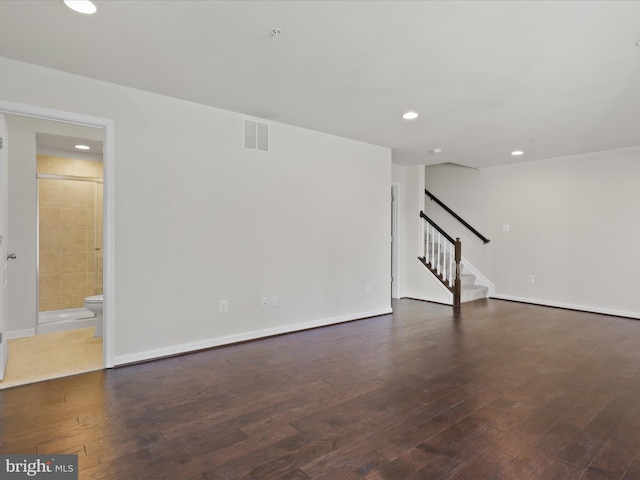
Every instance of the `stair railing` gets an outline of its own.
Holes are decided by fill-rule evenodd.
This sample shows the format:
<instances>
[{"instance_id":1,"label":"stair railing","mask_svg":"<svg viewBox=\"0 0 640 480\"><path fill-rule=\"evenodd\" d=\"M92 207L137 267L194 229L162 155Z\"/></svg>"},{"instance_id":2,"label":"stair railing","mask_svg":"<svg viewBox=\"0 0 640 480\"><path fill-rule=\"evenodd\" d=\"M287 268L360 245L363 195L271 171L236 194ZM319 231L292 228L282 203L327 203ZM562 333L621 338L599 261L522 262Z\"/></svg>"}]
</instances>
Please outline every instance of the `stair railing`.
<instances>
[{"instance_id":1,"label":"stair railing","mask_svg":"<svg viewBox=\"0 0 640 480\"><path fill-rule=\"evenodd\" d=\"M436 197L432 194L425 188L425 193L431 200L435 202L456 219L483 241L484 245L490 242L490 240L484 236L452 210Z\"/></svg>"},{"instance_id":2,"label":"stair railing","mask_svg":"<svg viewBox=\"0 0 640 480\"><path fill-rule=\"evenodd\" d=\"M423 234L422 251L423 255L419 259L445 286L453 295L453 306L459 306L461 295L460 264L462 256L461 253L461 242L459 238L454 239L449 235L423 212L421 211L420 216L423 220Z\"/></svg>"}]
</instances>

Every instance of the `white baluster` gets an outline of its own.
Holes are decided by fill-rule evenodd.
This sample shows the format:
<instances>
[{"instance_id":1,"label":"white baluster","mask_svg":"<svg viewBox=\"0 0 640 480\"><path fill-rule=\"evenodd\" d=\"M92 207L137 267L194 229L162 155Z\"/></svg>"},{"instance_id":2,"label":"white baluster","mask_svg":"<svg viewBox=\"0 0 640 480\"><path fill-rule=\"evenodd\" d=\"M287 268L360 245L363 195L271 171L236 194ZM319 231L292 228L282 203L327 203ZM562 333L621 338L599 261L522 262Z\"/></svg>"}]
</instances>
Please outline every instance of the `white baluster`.
<instances>
[{"instance_id":1,"label":"white baluster","mask_svg":"<svg viewBox=\"0 0 640 480\"><path fill-rule=\"evenodd\" d=\"M425 220L425 230L426 234L425 235L424 256L426 262L428 262L429 256L429 234L430 236L429 229L429 225L428 225Z\"/></svg>"},{"instance_id":2,"label":"white baluster","mask_svg":"<svg viewBox=\"0 0 640 480\"><path fill-rule=\"evenodd\" d=\"M438 233L437 254L437 260L436 258L437 265L436 270L439 275L441 272L441 235L439 231Z\"/></svg>"},{"instance_id":3,"label":"white baluster","mask_svg":"<svg viewBox=\"0 0 640 480\"><path fill-rule=\"evenodd\" d=\"M433 232L432 243L432 254L431 265L433 269L437 269L437 261L436 257L437 245L437 233L434 228Z\"/></svg>"},{"instance_id":4,"label":"white baluster","mask_svg":"<svg viewBox=\"0 0 640 480\"><path fill-rule=\"evenodd\" d=\"M427 237L427 233L424 220L423 219L421 231L422 231L422 251L423 255L422 256L426 258Z\"/></svg>"},{"instance_id":5,"label":"white baluster","mask_svg":"<svg viewBox=\"0 0 640 480\"><path fill-rule=\"evenodd\" d=\"M453 280L452 282L453 276L453 260L454 258L453 245L449 243L449 249L448 247L449 253L449 272L448 276L449 280L449 285L453 287Z\"/></svg>"},{"instance_id":6,"label":"white baluster","mask_svg":"<svg viewBox=\"0 0 640 480\"><path fill-rule=\"evenodd\" d=\"M433 228L430 224L429 227L429 236L430 240L429 245L429 254L428 263L432 265L433 249Z\"/></svg>"}]
</instances>

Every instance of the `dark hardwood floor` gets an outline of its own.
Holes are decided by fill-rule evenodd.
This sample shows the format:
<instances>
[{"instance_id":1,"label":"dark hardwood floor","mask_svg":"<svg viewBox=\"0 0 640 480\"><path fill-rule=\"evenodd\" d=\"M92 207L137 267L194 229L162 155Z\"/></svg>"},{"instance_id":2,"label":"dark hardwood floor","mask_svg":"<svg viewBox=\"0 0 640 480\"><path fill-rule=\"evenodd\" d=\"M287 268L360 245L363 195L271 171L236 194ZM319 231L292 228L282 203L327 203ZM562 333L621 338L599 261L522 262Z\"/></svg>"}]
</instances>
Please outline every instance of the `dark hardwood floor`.
<instances>
[{"instance_id":1,"label":"dark hardwood floor","mask_svg":"<svg viewBox=\"0 0 640 480\"><path fill-rule=\"evenodd\" d=\"M78 453L81 479L327 479L507 479L511 480L640 479L640 321L494 300L483 300L463 305L458 315L451 307L410 300L394 301L394 314L105 371L96 372L0 391L0 453Z\"/></svg>"}]
</instances>

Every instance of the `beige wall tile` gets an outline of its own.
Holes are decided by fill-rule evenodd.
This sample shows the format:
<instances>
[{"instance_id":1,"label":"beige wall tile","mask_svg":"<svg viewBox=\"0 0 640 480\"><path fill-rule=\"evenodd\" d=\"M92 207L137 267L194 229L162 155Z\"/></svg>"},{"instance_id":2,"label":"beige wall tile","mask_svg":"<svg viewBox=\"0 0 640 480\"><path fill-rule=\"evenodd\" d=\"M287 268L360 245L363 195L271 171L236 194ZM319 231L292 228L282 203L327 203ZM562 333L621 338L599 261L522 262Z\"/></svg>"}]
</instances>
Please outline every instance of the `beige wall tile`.
<instances>
[{"instance_id":1,"label":"beige wall tile","mask_svg":"<svg viewBox=\"0 0 640 480\"><path fill-rule=\"evenodd\" d=\"M87 247L88 251L95 251L96 246L95 241L96 240L94 231L92 230L87 230Z\"/></svg>"},{"instance_id":2,"label":"beige wall tile","mask_svg":"<svg viewBox=\"0 0 640 480\"><path fill-rule=\"evenodd\" d=\"M89 210L77 208L61 208L60 221L61 229L76 230L86 230L90 227L93 231L93 225L87 225L87 212Z\"/></svg>"},{"instance_id":3,"label":"beige wall tile","mask_svg":"<svg viewBox=\"0 0 640 480\"><path fill-rule=\"evenodd\" d=\"M60 228L60 221L61 213L60 208L40 208L39 215L39 225L41 229L47 229L54 230Z\"/></svg>"},{"instance_id":4,"label":"beige wall tile","mask_svg":"<svg viewBox=\"0 0 640 480\"><path fill-rule=\"evenodd\" d=\"M52 230L40 229L39 236L39 249L41 253L48 252L60 252L60 230Z\"/></svg>"},{"instance_id":5,"label":"beige wall tile","mask_svg":"<svg viewBox=\"0 0 640 480\"><path fill-rule=\"evenodd\" d=\"M60 246L62 252L82 252L86 253L88 249L87 240L87 230L61 230L60 237Z\"/></svg>"},{"instance_id":6,"label":"beige wall tile","mask_svg":"<svg viewBox=\"0 0 640 480\"><path fill-rule=\"evenodd\" d=\"M60 270L61 274L86 274L87 270L88 254L85 252L61 252L61 266Z\"/></svg>"},{"instance_id":7,"label":"beige wall tile","mask_svg":"<svg viewBox=\"0 0 640 480\"><path fill-rule=\"evenodd\" d=\"M103 178L103 164L100 162L85 160L70 159L62 157L43 155L37 155L37 173L77 176L81 176Z\"/></svg>"},{"instance_id":8,"label":"beige wall tile","mask_svg":"<svg viewBox=\"0 0 640 480\"><path fill-rule=\"evenodd\" d=\"M42 207L61 207L61 186L57 180L39 179L38 183L39 203Z\"/></svg>"},{"instance_id":9,"label":"beige wall tile","mask_svg":"<svg viewBox=\"0 0 640 480\"><path fill-rule=\"evenodd\" d=\"M61 205L66 208L93 208L93 197L92 192L88 189L83 187L84 182L70 181L61 188Z\"/></svg>"},{"instance_id":10,"label":"beige wall tile","mask_svg":"<svg viewBox=\"0 0 640 480\"><path fill-rule=\"evenodd\" d=\"M87 274L86 279L86 288L87 296L89 295L93 295L95 294L96 284L96 277L92 272L91 274Z\"/></svg>"},{"instance_id":11,"label":"beige wall tile","mask_svg":"<svg viewBox=\"0 0 640 480\"><path fill-rule=\"evenodd\" d=\"M62 309L79 308L83 307L84 303L84 299L87 296L78 295L74 296L64 296L60 298L60 308Z\"/></svg>"},{"instance_id":12,"label":"beige wall tile","mask_svg":"<svg viewBox=\"0 0 640 480\"><path fill-rule=\"evenodd\" d=\"M93 273L95 272L96 260L96 255L95 251L89 250L87 253L87 268L86 273Z\"/></svg>"},{"instance_id":13,"label":"beige wall tile","mask_svg":"<svg viewBox=\"0 0 640 480\"><path fill-rule=\"evenodd\" d=\"M41 275L39 279L39 296L43 298L46 297L59 297L60 293L60 275L46 275L48 276Z\"/></svg>"},{"instance_id":14,"label":"beige wall tile","mask_svg":"<svg viewBox=\"0 0 640 480\"><path fill-rule=\"evenodd\" d=\"M87 274L75 274L71 275L62 275L61 278L60 293L62 297L69 297L74 296L83 298L87 296Z\"/></svg>"},{"instance_id":15,"label":"beige wall tile","mask_svg":"<svg viewBox=\"0 0 640 480\"><path fill-rule=\"evenodd\" d=\"M60 302L60 297L42 297L42 295L39 299L39 311L47 311L58 310L62 308Z\"/></svg>"},{"instance_id":16,"label":"beige wall tile","mask_svg":"<svg viewBox=\"0 0 640 480\"><path fill-rule=\"evenodd\" d=\"M50 179L38 179L39 197L39 215L40 281L39 295L40 311L46 311L81 307L86 296L102 293L102 252L95 252L96 244L102 245L102 224L96 239L95 224L102 221L102 185L92 182ZM102 163L83 161L47 156L38 156L38 173L94 177L102 177ZM96 274L97 267L100 271Z\"/></svg>"},{"instance_id":17,"label":"beige wall tile","mask_svg":"<svg viewBox=\"0 0 640 480\"><path fill-rule=\"evenodd\" d=\"M49 275L60 275L61 259L60 253L54 252L50 252L44 253L40 252L39 274L44 276Z\"/></svg>"},{"instance_id":18,"label":"beige wall tile","mask_svg":"<svg viewBox=\"0 0 640 480\"><path fill-rule=\"evenodd\" d=\"M95 209L86 209L85 212L86 216L87 228L94 230L96 226L95 225Z\"/></svg>"}]
</instances>

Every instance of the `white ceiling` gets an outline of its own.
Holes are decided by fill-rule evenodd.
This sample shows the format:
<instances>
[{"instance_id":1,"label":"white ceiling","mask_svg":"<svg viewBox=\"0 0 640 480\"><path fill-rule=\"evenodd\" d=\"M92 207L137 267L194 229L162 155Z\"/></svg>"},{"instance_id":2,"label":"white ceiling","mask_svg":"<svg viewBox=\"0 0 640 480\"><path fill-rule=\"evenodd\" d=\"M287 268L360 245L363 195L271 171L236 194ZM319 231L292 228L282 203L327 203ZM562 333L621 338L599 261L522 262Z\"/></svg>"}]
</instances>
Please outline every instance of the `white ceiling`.
<instances>
[{"instance_id":1,"label":"white ceiling","mask_svg":"<svg viewBox=\"0 0 640 480\"><path fill-rule=\"evenodd\" d=\"M69 126L76 127L77 132L75 136L62 135L40 132L36 132L36 150L38 154L60 156L68 158L84 159L94 161L103 161L103 144L102 135L98 138L90 138L96 136L94 133L91 137L87 134L90 127L77 126L72 124ZM87 146L89 150L79 150L74 147L79 144Z\"/></svg>"},{"instance_id":2,"label":"white ceiling","mask_svg":"<svg viewBox=\"0 0 640 480\"><path fill-rule=\"evenodd\" d=\"M0 1L0 55L73 73L393 148L394 164L425 164L450 162L479 167L640 145L640 46L640 1L238 1L128 1L96 0L98 14L86 17L68 10L60 0L30 1L4 1ZM411 123L399 117L406 110L416 110L421 116ZM518 159L509 155L514 148L526 151ZM268 33L273 27L282 30L277 38ZM443 148L441 155L429 154L433 148Z\"/></svg>"}]
</instances>

